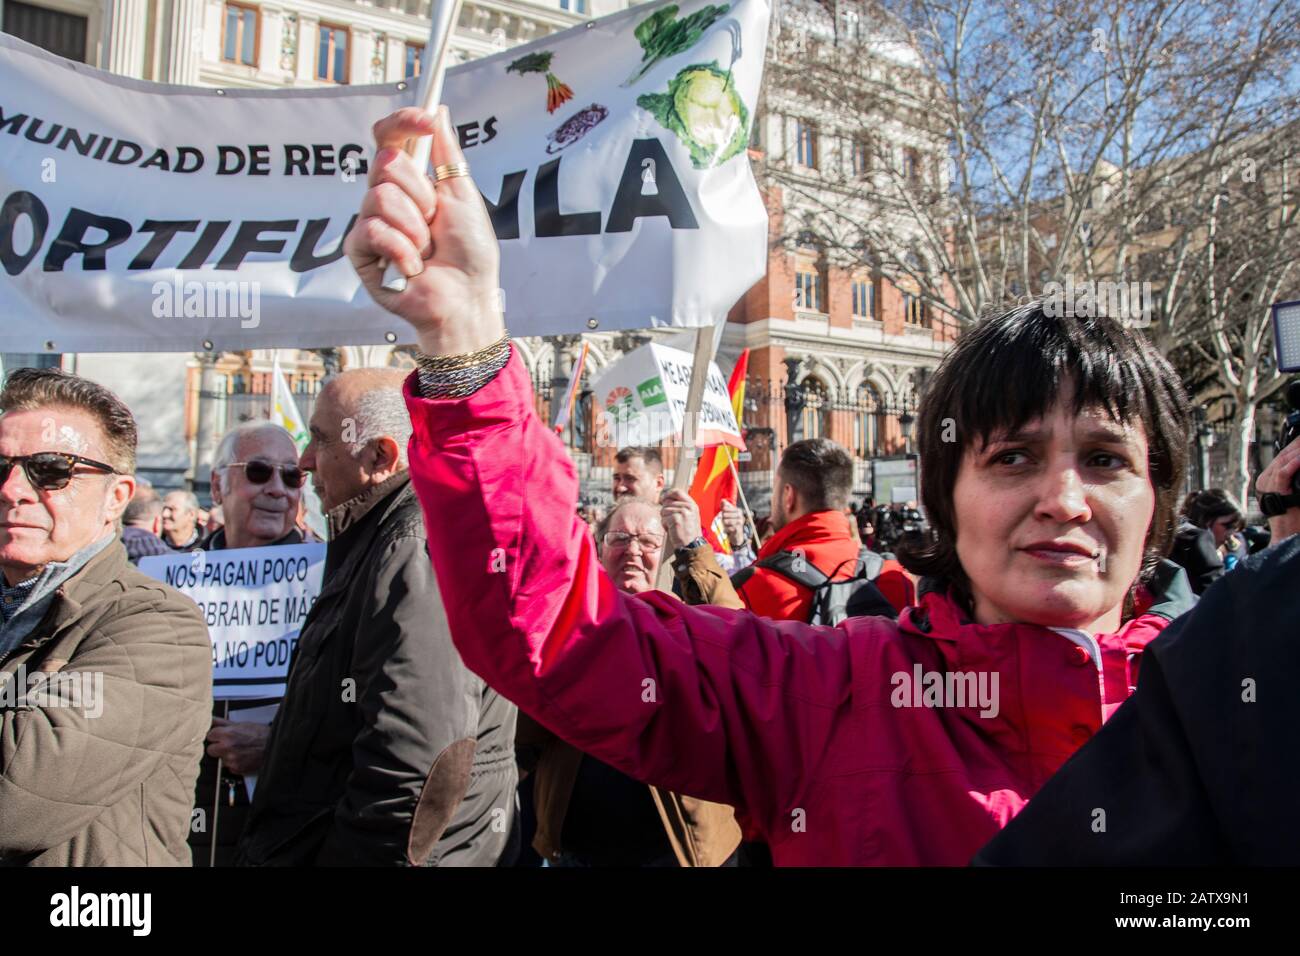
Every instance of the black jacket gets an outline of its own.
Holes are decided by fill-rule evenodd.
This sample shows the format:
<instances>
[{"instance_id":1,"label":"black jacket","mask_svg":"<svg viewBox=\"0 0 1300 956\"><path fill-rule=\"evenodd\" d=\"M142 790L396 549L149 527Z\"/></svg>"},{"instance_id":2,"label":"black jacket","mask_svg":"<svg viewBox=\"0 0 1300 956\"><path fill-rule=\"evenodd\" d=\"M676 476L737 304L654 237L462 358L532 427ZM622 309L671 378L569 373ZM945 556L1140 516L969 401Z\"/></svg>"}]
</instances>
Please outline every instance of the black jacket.
<instances>
[{"instance_id":1,"label":"black jacket","mask_svg":"<svg viewBox=\"0 0 1300 956\"><path fill-rule=\"evenodd\" d=\"M1215 543L1213 532L1184 522L1177 530L1169 559L1182 566L1186 571L1194 592L1200 595L1225 573L1224 562Z\"/></svg>"},{"instance_id":2,"label":"black jacket","mask_svg":"<svg viewBox=\"0 0 1300 956\"><path fill-rule=\"evenodd\" d=\"M1300 534L1255 556L1211 586L1194 610L1177 619L1145 651L1136 692L1088 742L1046 783L1023 811L977 855L975 863L1002 865L1176 865L1199 864L1270 865L1300 863L1300 763L1295 732L1300 721Z\"/></svg>"},{"instance_id":3,"label":"black jacket","mask_svg":"<svg viewBox=\"0 0 1300 956\"><path fill-rule=\"evenodd\" d=\"M194 867L212 866L223 867L234 865L236 848L247 820L250 802L244 777L231 771L207 753L205 747L195 788L195 809L202 812L195 816L189 837ZM239 711L278 703L280 698L267 697L235 700L213 700L212 716L240 721ZM211 551L228 550L224 529L220 529L205 538L198 547ZM269 546L302 544L302 536L295 528ZM213 836L217 846L213 850Z\"/></svg>"},{"instance_id":4,"label":"black jacket","mask_svg":"<svg viewBox=\"0 0 1300 956\"><path fill-rule=\"evenodd\" d=\"M465 668L452 642L427 550L423 516L405 473L330 514L336 532L329 544L322 592L302 628L290 669L285 697L275 719L239 853L240 863L255 865L496 865L518 839L514 831L517 772L514 760L515 708Z\"/></svg>"}]
</instances>

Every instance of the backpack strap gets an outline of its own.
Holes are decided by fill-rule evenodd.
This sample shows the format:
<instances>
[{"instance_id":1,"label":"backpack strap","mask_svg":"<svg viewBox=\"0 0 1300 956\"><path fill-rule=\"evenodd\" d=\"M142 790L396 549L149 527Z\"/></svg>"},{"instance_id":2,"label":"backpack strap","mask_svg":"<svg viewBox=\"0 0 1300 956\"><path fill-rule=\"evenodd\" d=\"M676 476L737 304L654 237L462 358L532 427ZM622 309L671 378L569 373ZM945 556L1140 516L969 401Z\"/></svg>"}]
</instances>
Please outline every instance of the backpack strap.
<instances>
[{"instance_id":1,"label":"backpack strap","mask_svg":"<svg viewBox=\"0 0 1300 956\"><path fill-rule=\"evenodd\" d=\"M755 563L759 566L770 569L803 586L816 590L824 586L831 579L813 565L804 554L784 550Z\"/></svg>"},{"instance_id":2,"label":"backpack strap","mask_svg":"<svg viewBox=\"0 0 1300 956\"><path fill-rule=\"evenodd\" d=\"M803 555L784 550L759 560L731 575L731 584L738 590L744 586L758 568L767 568L798 584L816 591L825 585L830 579L824 574Z\"/></svg>"},{"instance_id":3,"label":"backpack strap","mask_svg":"<svg viewBox=\"0 0 1300 956\"><path fill-rule=\"evenodd\" d=\"M738 591L752 576L756 568L764 567L812 590L812 603L810 607L809 623L837 623L832 618L847 616L878 615L896 619L897 613L872 582L879 575L884 559L879 555L864 549L857 557L843 562L828 576L802 556L791 551L781 551L737 572L730 579ZM832 585L850 589L844 606L838 614L832 604ZM853 575L843 580L833 580L852 561ZM796 571L796 561L803 565Z\"/></svg>"},{"instance_id":4,"label":"backpack strap","mask_svg":"<svg viewBox=\"0 0 1300 956\"><path fill-rule=\"evenodd\" d=\"M868 581L874 581L880 574L883 568L884 558L879 554L864 547L860 550L859 559L862 564L862 569Z\"/></svg>"}]
</instances>

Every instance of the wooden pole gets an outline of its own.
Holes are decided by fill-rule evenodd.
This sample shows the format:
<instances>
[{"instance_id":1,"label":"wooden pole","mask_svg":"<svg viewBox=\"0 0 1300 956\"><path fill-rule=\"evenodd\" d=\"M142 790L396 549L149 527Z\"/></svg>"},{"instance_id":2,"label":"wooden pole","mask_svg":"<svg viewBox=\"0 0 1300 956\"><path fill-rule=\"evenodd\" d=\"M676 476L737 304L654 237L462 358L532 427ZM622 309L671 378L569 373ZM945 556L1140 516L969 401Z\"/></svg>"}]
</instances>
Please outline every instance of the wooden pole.
<instances>
[{"instance_id":1,"label":"wooden pole","mask_svg":"<svg viewBox=\"0 0 1300 956\"><path fill-rule=\"evenodd\" d=\"M223 762L219 757L216 770L216 780L213 807L212 825L210 835L210 857L209 864L210 868L214 868L217 849L217 835ZM223 719L229 720L229 699L223 702Z\"/></svg>"},{"instance_id":2,"label":"wooden pole","mask_svg":"<svg viewBox=\"0 0 1300 956\"><path fill-rule=\"evenodd\" d=\"M739 499L743 510L748 520L753 548L756 556L761 546L758 537L755 519L748 505L740 478L734 459L728 456L728 462L735 480Z\"/></svg>"},{"instance_id":3,"label":"wooden pole","mask_svg":"<svg viewBox=\"0 0 1300 956\"><path fill-rule=\"evenodd\" d=\"M713 353L714 324L697 329L692 369L682 431L683 438L682 447L670 490L689 490L698 456L698 450L695 445L699 412L702 402ZM667 551L667 540L661 557L656 582L656 589L671 592L671 556Z\"/></svg>"}]
</instances>

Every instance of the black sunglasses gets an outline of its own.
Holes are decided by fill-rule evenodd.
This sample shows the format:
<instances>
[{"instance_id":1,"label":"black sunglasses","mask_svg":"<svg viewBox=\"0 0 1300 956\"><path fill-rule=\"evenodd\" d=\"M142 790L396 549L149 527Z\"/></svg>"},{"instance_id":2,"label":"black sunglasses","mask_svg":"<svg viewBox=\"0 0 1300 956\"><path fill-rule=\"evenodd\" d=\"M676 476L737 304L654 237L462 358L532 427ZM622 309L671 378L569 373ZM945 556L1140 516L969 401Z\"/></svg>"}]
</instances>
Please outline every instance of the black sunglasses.
<instances>
[{"instance_id":1,"label":"black sunglasses","mask_svg":"<svg viewBox=\"0 0 1300 956\"><path fill-rule=\"evenodd\" d=\"M75 455L56 452L41 452L23 456L0 456L0 486L6 482L15 466L21 465L28 480L34 488L45 490L59 490L65 488L70 482L78 465L84 465L112 474L119 474L116 469L107 464Z\"/></svg>"},{"instance_id":2,"label":"black sunglasses","mask_svg":"<svg viewBox=\"0 0 1300 956\"><path fill-rule=\"evenodd\" d=\"M254 460L247 462L231 462L230 467L243 467L247 478L251 483L260 485L269 482L274 472L278 469L284 484L287 488L296 489L302 487L306 479L306 473L296 465L274 465L265 461Z\"/></svg>"}]
</instances>

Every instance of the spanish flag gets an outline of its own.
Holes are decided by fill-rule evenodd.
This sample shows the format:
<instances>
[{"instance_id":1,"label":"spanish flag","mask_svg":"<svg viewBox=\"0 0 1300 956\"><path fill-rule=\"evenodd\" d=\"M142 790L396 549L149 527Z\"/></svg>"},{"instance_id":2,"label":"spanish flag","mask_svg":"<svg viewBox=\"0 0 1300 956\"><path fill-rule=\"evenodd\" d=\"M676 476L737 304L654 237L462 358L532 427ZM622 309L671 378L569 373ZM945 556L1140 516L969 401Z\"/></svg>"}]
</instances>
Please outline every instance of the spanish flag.
<instances>
[{"instance_id":1,"label":"spanish flag","mask_svg":"<svg viewBox=\"0 0 1300 956\"><path fill-rule=\"evenodd\" d=\"M737 497L736 480L732 465L738 454L738 449L725 445L716 445L703 450L689 493L699 507L703 534L715 551L729 554L731 549L721 523L721 506L724 499L735 504ZM728 390L737 423L742 424L744 392L749 350L745 349L741 354L729 379Z\"/></svg>"}]
</instances>

